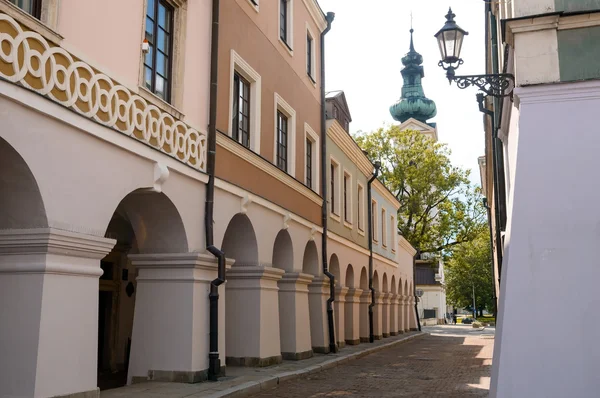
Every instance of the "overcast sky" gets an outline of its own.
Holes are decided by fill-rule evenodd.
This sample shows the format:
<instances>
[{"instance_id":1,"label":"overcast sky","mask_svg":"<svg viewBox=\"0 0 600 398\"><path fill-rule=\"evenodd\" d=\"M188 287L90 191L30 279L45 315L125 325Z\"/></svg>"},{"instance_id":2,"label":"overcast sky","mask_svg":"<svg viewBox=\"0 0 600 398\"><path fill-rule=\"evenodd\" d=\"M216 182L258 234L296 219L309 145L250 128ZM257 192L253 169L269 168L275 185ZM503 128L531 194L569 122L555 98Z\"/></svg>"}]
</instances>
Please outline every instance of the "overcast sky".
<instances>
[{"instance_id":1,"label":"overcast sky","mask_svg":"<svg viewBox=\"0 0 600 398\"><path fill-rule=\"evenodd\" d=\"M401 95L401 58L409 51L411 12L413 16L414 42L416 51L423 55L425 76L423 82L425 95L437 103L437 116L429 121L437 122L439 141L448 144L452 152L452 160L455 165L471 170L471 181L478 184L480 180L476 158L484 154L484 139L482 114L478 110L475 88L460 90L455 84L449 85L444 72L437 64L440 58L437 42L433 36L443 25L449 5L456 15L456 23L469 33L464 42L461 56L465 62L458 70L457 74L484 74L484 0L318 0L324 12L333 11L336 15L331 31L326 35L326 91L341 89L345 92L352 118L351 132L373 130L386 123L395 123L389 112L389 108Z\"/></svg>"}]
</instances>

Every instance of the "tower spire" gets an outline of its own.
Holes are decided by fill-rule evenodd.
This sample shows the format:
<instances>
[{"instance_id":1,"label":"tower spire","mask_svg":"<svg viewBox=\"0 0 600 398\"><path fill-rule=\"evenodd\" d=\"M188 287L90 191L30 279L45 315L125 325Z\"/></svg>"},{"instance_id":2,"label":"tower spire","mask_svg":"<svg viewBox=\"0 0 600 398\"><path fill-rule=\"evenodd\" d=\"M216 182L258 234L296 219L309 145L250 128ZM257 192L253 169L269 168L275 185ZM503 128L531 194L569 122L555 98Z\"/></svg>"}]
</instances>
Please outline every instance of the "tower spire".
<instances>
[{"instance_id":1,"label":"tower spire","mask_svg":"<svg viewBox=\"0 0 600 398\"><path fill-rule=\"evenodd\" d=\"M419 53L415 51L413 39L412 16L411 14L410 45L409 52L401 59L404 66L401 71L403 82L402 93L400 99L390 107L390 113L395 120L402 122L412 118L420 121L426 123L428 119L433 118L437 113L437 109L434 101L426 97L424 93L421 81L424 76L423 64L423 57Z\"/></svg>"}]
</instances>

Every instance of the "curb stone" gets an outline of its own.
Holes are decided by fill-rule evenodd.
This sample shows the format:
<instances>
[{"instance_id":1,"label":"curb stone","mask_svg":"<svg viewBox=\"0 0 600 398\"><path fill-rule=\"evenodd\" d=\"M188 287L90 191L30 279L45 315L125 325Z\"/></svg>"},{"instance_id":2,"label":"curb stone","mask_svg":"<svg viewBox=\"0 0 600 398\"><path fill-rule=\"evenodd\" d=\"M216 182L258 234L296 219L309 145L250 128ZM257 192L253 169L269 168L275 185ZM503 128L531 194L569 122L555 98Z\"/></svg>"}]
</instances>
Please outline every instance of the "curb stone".
<instances>
[{"instance_id":1,"label":"curb stone","mask_svg":"<svg viewBox=\"0 0 600 398\"><path fill-rule=\"evenodd\" d=\"M375 347L369 348L362 351L334 358L318 365L314 365L300 370L283 372L273 375L257 381L247 382L237 386L229 388L209 396L211 398L223 398L244 397L264 391L269 390L284 382L300 378L307 375L316 373L342 365L363 357L426 335L426 332L420 332L392 342Z\"/></svg>"}]
</instances>

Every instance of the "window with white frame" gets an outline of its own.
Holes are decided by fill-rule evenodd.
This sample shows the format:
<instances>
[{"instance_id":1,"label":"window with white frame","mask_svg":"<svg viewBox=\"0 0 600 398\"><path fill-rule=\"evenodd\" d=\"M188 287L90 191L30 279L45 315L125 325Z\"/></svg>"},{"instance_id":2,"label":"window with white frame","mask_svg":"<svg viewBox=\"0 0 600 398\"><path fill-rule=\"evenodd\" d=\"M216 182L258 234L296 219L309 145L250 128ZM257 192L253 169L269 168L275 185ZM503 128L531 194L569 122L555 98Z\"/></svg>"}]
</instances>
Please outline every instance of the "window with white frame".
<instances>
[{"instance_id":1,"label":"window with white frame","mask_svg":"<svg viewBox=\"0 0 600 398\"><path fill-rule=\"evenodd\" d=\"M148 0L147 4L145 28L145 39L148 43L149 49L146 53L144 59L144 87L168 103L171 102L171 92L173 71L172 70L172 55L174 27L174 8L167 0Z\"/></svg>"},{"instance_id":2,"label":"window with white frame","mask_svg":"<svg viewBox=\"0 0 600 398\"><path fill-rule=\"evenodd\" d=\"M315 79L316 71L316 66L315 43L314 36L311 31L307 22L306 43L306 70L307 74L313 83L316 83L316 77Z\"/></svg>"},{"instance_id":3,"label":"window with white frame","mask_svg":"<svg viewBox=\"0 0 600 398\"><path fill-rule=\"evenodd\" d=\"M293 0L279 0L279 38L289 51L292 51L293 47L292 42L293 44Z\"/></svg>"},{"instance_id":4,"label":"window with white frame","mask_svg":"<svg viewBox=\"0 0 600 398\"><path fill-rule=\"evenodd\" d=\"M8 2L13 4L20 8L27 13L33 16L33 17L41 20L42 8L42 0L8 0Z\"/></svg>"},{"instance_id":5,"label":"window with white frame","mask_svg":"<svg viewBox=\"0 0 600 398\"><path fill-rule=\"evenodd\" d=\"M394 253L396 251L397 237L397 227L394 214L393 216L392 214L390 217L390 224L391 244L391 249Z\"/></svg>"},{"instance_id":6,"label":"window with white frame","mask_svg":"<svg viewBox=\"0 0 600 398\"><path fill-rule=\"evenodd\" d=\"M337 161L332 158L330 164L330 176L329 197L331 213L336 217L333 218L339 218L340 214L340 210L339 198L340 194L339 190L340 170L340 165Z\"/></svg>"},{"instance_id":7,"label":"window with white frame","mask_svg":"<svg viewBox=\"0 0 600 398\"><path fill-rule=\"evenodd\" d=\"M378 230L377 225L378 225L377 220L378 213L377 208L377 201L373 199L372 198L371 207L371 220L372 236L372 240L375 242L379 241L378 240L378 233L377 235Z\"/></svg>"},{"instance_id":8,"label":"window with white frame","mask_svg":"<svg viewBox=\"0 0 600 398\"><path fill-rule=\"evenodd\" d=\"M387 218L386 209L382 207L381 213L382 227L382 234L381 239L382 245L383 247L387 247L387 226L386 228L387 222Z\"/></svg>"},{"instance_id":9,"label":"window with white frame","mask_svg":"<svg viewBox=\"0 0 600 398\"><path fill-rule=\"evenodd\" d=\"M258 153L260 150L261 88L261 76L233 50L231 50L230 81L230 113L228 133L234 140Z\"/></svg>"},{"instance_id":10,"label":"window with white frame","mask_svg":"<svg viewBox=\"0 0 600 398\"><path fill-rule=\"evenodd\" d=\"M319 185L319 173L318 169L319 159L319 138L315 131L305 122L304 130L305 134L304 138L305 146L304 155L305 153L305 185L313 191L318 193Z\"/></svg>"},{"instance_id":11,"label":"window with white frame","mask_svg":"<svg viewBox=\"0 0 600 398\"><path fill-rule=\"evenodd\" d=\"M358 230L364 232L364 190L363 186L359 183L357 183L357 222Z\"/></svg>"},{"instance_id":12,"label":"window with white frame","mask_svg":"<svg viewBox=\"0 0 600 398\"><path fill-rule=\"evenodd\" d=\"M346 171L344 171L343 180L343 201L344 223L352 225L352 178L350 174Z\"/></svg>"},{"instance_id":13,"label":"window with white frame","mask_svg":"<svg viewBox=\"0 0 600 398\"><path fill-rule=\"evenodd\" d=\"M275 165L282 170L295 177L295 136L296 112L279 94L275 93L275 97L274 101L275 105L274 113L275 117L275 123L274 152L273 156Z\"/></svg>"}]
</instances>

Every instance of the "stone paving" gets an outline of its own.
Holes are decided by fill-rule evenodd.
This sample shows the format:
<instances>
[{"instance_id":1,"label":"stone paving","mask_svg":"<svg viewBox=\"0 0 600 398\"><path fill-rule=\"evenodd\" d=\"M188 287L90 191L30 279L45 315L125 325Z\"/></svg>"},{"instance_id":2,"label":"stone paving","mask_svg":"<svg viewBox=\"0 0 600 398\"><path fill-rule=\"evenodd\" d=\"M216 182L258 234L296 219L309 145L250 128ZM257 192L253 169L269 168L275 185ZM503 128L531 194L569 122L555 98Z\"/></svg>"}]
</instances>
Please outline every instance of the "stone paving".
<instances>
[{"instance_id":1,"label":"stone paving","mask_svg":"<svg viewBox=\"0 0 600 398\"><path fill-rule=\"evenodd\" d=\"M354 346L347 346L335 354L323 355L317 354L312 358L300 361L285 361L279 365L263 368L227 367L227 376L218 382L206 382L194 384L155 382L145 382L115 389L101 391L100 398L167 398L200 397L238 397L247 396L257 392L269 390L279 384L304 375L322 372L326 369L354 361L359 362L366 355L377 350L387 350L396 345L414 344L409 340L422 338L425 336L417 331L377 341L372 344L365 343Z\"/></svg>"},{"instance_id":2,"label":"stone paving","mask_svg":"<svg viewBox=\"0 0 600 398\"><path fill-rule=\"evenodd\" d=\"M494 329L479 330L464 326L441 326L422 328L430 334L406 344L399 345L321 372L313 374L284 383L273 389L251 396L257 398L359 397L488 397L494 338Z\"/></svg>"}]
</instances>

